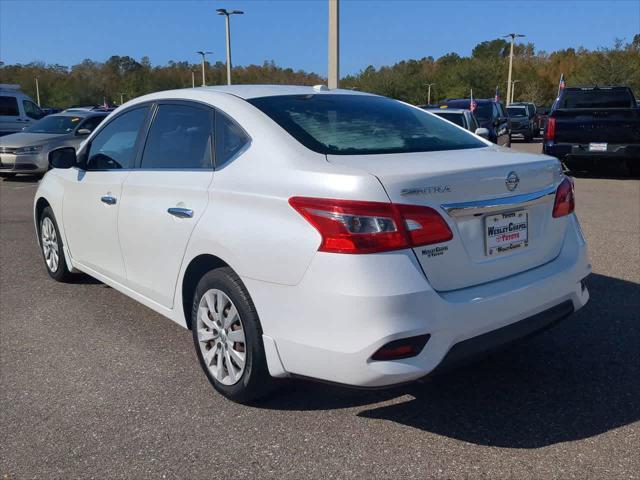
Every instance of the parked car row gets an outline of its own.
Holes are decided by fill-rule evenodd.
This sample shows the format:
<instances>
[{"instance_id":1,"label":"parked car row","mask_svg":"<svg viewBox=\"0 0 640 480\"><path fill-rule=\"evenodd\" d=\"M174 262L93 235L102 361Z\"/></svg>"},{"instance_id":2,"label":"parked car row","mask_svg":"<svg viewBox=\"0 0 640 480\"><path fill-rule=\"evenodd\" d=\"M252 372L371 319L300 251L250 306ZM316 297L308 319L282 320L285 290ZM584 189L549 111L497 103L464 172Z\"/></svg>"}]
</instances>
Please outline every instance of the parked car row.
<instances>
[{"instance_id":1,"label":"parked car row","mask_svg":"<svg viewBox=\"0 0 640 480\"><path fill-rule=\"evenodd\" d=\"M44 174L49 168L48 154L52 150L64 146L77 148L108 114L100 111L77 111L73 112L64 112L47 116L23 129L19 132L0 137L0 177L9 177L20 173L35 174Z\"/></svg>"}]
</instances>

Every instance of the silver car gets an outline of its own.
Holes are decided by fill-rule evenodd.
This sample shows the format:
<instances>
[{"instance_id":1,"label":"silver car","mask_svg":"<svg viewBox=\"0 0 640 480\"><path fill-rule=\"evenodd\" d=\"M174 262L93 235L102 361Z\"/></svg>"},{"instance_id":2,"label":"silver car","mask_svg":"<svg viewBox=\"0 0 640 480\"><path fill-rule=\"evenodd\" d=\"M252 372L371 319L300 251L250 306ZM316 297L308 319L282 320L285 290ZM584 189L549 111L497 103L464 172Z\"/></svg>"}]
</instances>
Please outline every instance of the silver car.
<instances>
[{"instance_id":1,"label":"silver car","mask_svg":"<svg viewBox=\"0 0 640 480\"><path fill-rule=\"evenodd\" d=\"M79 147L82 142L108 114L104 112L88 112L66 112L48 116L36 122L18 133L0 137L0 177L9 177L19 174L43 174L49 169L48 154L51 150L64 146Z\"/></svg>"}]
</instances>

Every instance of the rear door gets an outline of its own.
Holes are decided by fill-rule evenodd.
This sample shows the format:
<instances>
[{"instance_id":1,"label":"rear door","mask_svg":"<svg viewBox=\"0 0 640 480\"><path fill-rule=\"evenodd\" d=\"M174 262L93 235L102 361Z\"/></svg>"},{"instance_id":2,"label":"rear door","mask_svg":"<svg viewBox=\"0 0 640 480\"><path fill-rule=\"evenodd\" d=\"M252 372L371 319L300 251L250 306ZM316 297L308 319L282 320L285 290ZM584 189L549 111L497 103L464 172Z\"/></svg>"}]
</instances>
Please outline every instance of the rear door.
<instances>
[{"instance_id":1,"label":"rear door","mask_svg":"<svg viewBox=\"0 0 640 480\"><path fill-rule=\"evenodd\" d=\"M129 286L146 297L166 307L171 308L178 274L190 236L208 204L208 188L213 179L213 133L214 109L200 104L187 102L160 102L156 107L139 165L127 178L124 184L118 224L119 235Z\"/></svg>"},{"instance_id":2,"label":"rear door","mask_svg":"<svg viewBox=\"0 0 640 480\"><path fill-rule=\"evenodd\" d=\"M493 103L494 118L497 141L496 143L499 145L504 146L508 145L510 141L509 118L502 104L498 103Z\"/></svg>"},{"instance_id":3,"label":"rear door","mask_svg":"<svg viewBox=\"0 0 640 480\"><path fill-rule=\"evenodd\" d=\"M555 191L561 175L557 161L535 155L496 152L491 149L456 151L353 156L327 156L330 162L363 169L378 177L393 203L429 206L438 211L449 225L453 233L453 239L447 242L413 249L430 283L436 290L445 291L463 288L503 278L541 265L555 258L560 252L566 226L566 218L551 218ZM514 235L518 236L505 244L498 235Z\"/></svg>"}]
</instances>

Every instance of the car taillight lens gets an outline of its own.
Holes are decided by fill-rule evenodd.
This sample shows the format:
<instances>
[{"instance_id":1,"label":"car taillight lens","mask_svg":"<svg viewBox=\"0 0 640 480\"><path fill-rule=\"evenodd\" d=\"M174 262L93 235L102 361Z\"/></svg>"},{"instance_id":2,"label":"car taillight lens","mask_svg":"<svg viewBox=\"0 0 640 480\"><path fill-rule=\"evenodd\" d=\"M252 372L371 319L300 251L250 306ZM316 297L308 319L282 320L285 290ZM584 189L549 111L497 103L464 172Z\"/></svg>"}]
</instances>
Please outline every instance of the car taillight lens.
<instances>
[{"instance_id":1,"label":"car taillight lens","mask_svg":"<svg viewBox=\"0 0 640 480\"><path fill-rule=\"evenodd\" d=\"M553 211L553 217L556 218L568 215L574 211L575 207L574 186L572 180L566 177L560 184L557 189L555 199Z\"/></svg>"},{"instance_id":2,"label":"car taillight lens","mask_svg":"<svg viewBox=\"0 0 640 480\"><path fill-rule=\"evenodd\" d=\"M545 131L545 140L549 140L552 141L555 139L555 135L556 119L554 118L548 118Z\"/></svg>"},{"instance_id":3,"label":"car taillight lens","mask_svg":"<svg viewBox=\"0 0 640 480\"><path fill-rule=\"evenodd\" d=\"M301 197L293 197L289 199L289 204L321 233L322 241L318 251L338 253L361 254L395 250L448 241L452 238L452 233L445 221L436 211L428 207L387 203Z\"/></svg>"}]
</instances>

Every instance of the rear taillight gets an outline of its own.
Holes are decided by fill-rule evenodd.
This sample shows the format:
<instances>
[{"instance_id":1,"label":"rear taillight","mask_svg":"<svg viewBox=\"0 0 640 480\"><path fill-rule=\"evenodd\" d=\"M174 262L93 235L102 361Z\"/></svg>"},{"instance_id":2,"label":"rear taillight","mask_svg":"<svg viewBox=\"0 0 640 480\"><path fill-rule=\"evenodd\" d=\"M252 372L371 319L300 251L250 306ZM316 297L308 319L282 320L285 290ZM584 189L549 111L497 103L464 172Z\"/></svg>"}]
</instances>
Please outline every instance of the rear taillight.
<instances>
[{"instance_id":1,"label":"rear taillight","mask_svg":"<svg viewBox=\"0 0 640 480\"><path fill-rule=\"evenodd\" d=\"M550 116L547 121L545 132L545 140L553 141L555 139L555 135L556 119L551 117Z\"/></svg>"},{"instance_id":2,"label":"rear taillight","mask_svg":"<svg viewBox=\"0 0 640 480\"><path fill-rule=\"evenodd\" d=\"M380 252L420 246L448 241L452 238L452 233L445 221L436 211L428 207L387 203L300 197L291 197L289 204L317 229L322 238L318 251L338 253L357 254Z\"/></svg>"},{"instance_id":3,"label":"rear taillight","mask_svg":"<svg viewBox=\"0 0 640 480\"><path fill-rule=\"evenodd\" d=\"M565 178L560 184L557 189L555 199L553 211L553 217L556 218L568 215L574 211L575 207L574 187L573 182L570 178Z\"/></svg>"}]
</instances>

